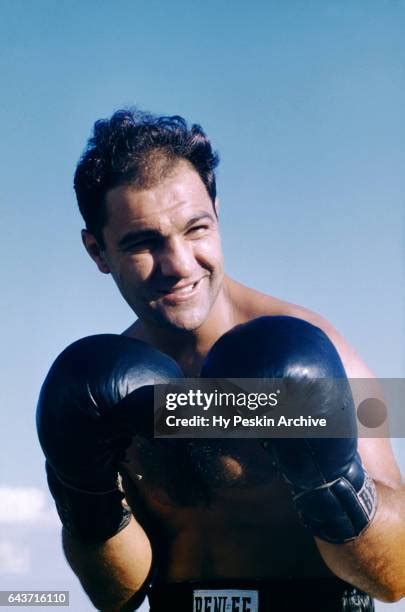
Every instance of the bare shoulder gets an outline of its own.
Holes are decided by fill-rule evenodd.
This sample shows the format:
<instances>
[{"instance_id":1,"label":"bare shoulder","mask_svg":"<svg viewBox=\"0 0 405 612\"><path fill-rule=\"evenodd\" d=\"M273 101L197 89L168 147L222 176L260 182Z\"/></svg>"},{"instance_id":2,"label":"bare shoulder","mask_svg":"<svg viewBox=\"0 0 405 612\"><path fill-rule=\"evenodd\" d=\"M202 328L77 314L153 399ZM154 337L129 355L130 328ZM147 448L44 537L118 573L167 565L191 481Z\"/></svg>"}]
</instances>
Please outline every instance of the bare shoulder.
<instances>
[{"instance_id":1,"label":"bare shoulder","mask_svg":"<svg viewBox=\"0 0 405 612\"><path fill-rule=\"evenodd\" d=\"M302 319L321 329L329 338L337 350L344 366L346 373L349 378L374 378L375 375L360 356L354 348L332 324L332 323L320 314L309 309L297 305L289 304L289 315L297 317Z\"/></svg>"},{"instance_id":2,"label":"bare shoulder","mask_svg":"<svg viewBox=\"0 0 405 612\"><path fill-rule=\"evenodd\" d=\"M244 293L245 303L249 311L247 318L251 318L266 315L279 315L295 317L306 321L319 328L327 335L334 345L338 352L349 378L370 378L375 377L373 373L350 344L327 319L318 313L302 306L285 301L275 297L264 294L246 287L244 287Z\"/></svg>"},{"instance_id":3,"label":"bare shoulder","mask_svg":"<svg viewBox=\"0 0 405 612\"><path fill-rule=\"evenodd\" d=\"M352 385L356 390L355 405L358 406L362 401L370 397L378 397L384 402L384 397L377 379L374 374L352 346L336 329L330 322L320 315L301 307L296 307L295 313L291 316L297 316L315 325L324 331L337 349L349 379L364 379L361 385ZM390 441L388 423L384 423L379 429L378 437L363 437L358 439L358 448L363 463L372 478L388 486L395 487L402 483L400 471L395 459Z\"/></svg>"},{"instance_id":4,"label":"bare shoulder","mask_svg":"<svg viewBox=\"0 0 405 612\"><path fill-rule=\"evenodd\" d=\"M324 317L320 314L304 307L256 291L245 287L242 291L245 298L245 306L247 310L244 314L247 318L252 318L267 315L271 316L278 315L296 317L306 321L319 328L326 334L334 345L343 363L348 378L367 379L368 383L365 388L373 388L373 396L378 396L380 392L377 381L374 374L356 351L338 330ZM387 431L387 429L381 433L381 437L360 438L358 446L364 465L373 478L390 486L397 486L401 481L401 476L393 454ZM365 398L357 397L356 405Z\"/></svg>"}]
</instances>

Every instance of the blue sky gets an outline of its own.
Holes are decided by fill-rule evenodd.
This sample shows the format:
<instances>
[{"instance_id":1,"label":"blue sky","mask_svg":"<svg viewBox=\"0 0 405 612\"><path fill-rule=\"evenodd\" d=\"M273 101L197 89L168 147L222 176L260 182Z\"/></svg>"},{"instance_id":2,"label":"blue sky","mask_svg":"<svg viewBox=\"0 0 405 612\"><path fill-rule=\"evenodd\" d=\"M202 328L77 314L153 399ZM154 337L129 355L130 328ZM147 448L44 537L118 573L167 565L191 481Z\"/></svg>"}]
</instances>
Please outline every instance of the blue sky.
<instances>
[{"instance_id":1,"label":"blue sky","mask_svg":"<svg viewBox=\"0 0 405 612\"><path fill-rule=\"evenodd\" d=\"M81 224L72 189L72 173L95 120L120 107L134 104L157 113L178 114L203 125L222 155L218 178L223 238L228 272L243 283L324 314L349 340L381 378L405 376L404 273L405 45L404 39L405 3L400 0L316 0L205 2L109 1L0 0L1 139L0 144L1 191L3 340L1 344L2 404L0 427L3 431L0 482L6 509L0 517L0 582L3 588L70 588L80 610L91 609L64 563L59 546L57 524L48 499L34 424L35 407L40 385L53 359L69 342L92 333L122 331L131 321L131 313L108 278L98 273L80 245ZM398 456L405 466L404 442L394 442ZM31 507L31 515L24 515L20 505Z\"/></svg>"}]
</instances>

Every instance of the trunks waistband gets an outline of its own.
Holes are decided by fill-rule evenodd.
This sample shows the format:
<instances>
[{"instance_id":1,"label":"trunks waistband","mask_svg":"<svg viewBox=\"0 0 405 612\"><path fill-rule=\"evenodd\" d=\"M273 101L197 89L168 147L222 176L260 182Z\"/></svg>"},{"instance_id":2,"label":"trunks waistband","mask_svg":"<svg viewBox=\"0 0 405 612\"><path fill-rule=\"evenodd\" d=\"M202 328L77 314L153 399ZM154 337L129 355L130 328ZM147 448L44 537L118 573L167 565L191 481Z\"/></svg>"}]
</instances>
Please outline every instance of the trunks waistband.
<instances>
[{"instance_id":1,"label":"trunks waistband","mask_svg":"<svg viewBox=\"0 0 405 612\"><path fill-rule=\"evenodd\" d=\"M297 612L310 610L314 612L374 612L374 603L370 596L340 580L331 578L309 579L297 579L254 580L242 580L194 581L181 583L161 584L155 583L148 594L150 605L150 612Z\"/></svg>"}]
</instances>

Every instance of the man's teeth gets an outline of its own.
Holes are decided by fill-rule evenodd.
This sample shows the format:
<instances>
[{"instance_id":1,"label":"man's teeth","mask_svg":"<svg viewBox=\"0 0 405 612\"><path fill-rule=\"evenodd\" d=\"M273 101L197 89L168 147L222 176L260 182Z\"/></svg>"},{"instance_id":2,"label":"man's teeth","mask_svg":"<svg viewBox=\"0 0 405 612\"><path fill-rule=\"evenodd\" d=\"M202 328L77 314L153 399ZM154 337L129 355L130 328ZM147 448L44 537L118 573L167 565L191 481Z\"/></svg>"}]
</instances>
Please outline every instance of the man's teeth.
<instances>
[{"instance_id":1,"label":"man's teeth","mask_svg":"<svg viewBox=\"0 0 405 612\"><path fill-rule=\"evenodd\" d=\"M180 289L175 289L174 288L173 293L178 294L185 294L189 293L193 290L196 285L196 283L193 284L188 286Z\"/></svg>"}]
</instances>

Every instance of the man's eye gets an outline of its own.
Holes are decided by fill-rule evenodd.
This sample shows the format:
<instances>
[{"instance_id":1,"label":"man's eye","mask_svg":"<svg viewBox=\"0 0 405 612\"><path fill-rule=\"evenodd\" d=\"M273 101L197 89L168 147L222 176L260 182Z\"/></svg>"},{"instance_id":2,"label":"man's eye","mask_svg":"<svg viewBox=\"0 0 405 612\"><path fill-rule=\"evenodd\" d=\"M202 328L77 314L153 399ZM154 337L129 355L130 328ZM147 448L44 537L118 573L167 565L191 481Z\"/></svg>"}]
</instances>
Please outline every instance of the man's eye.
<instances>
[{"instance_id":1,"label":"man's eye","mask_svg":"<svg viewBox=\"0 0 405 612\"><path fill-rule=\"evenodd\" d=\"M197 236L204 233L208 228L206 225L199 225L189 229L188 234L194 235L198 235Z\"/></svg>"}]
</instances>

